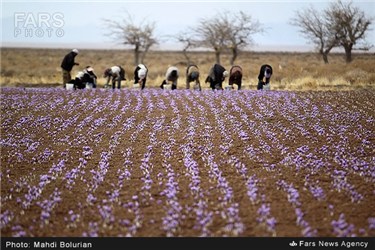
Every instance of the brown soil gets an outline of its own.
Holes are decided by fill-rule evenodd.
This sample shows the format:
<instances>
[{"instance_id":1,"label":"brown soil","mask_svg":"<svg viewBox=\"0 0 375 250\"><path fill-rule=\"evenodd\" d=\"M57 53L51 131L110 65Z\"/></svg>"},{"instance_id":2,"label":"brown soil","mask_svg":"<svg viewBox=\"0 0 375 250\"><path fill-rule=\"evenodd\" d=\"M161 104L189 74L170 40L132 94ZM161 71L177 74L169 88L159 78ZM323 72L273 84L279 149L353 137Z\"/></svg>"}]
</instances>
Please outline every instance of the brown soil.
<instances>
[{"instance_id":1,"label":"brown soil","mask_svg":"<svg viewBox=\"0 0 375 250\"><path fill-rule=\"evenodd\" d=\"M375 91L310 92L252 91L197 92L184 90L166 91L151 89L142 91L124 90L67 91L57 88L30 89L18 88L2 88L1 96L1 236L250 236L375 236L375 163L375 127Z\"/></svg>"}]
</instances>

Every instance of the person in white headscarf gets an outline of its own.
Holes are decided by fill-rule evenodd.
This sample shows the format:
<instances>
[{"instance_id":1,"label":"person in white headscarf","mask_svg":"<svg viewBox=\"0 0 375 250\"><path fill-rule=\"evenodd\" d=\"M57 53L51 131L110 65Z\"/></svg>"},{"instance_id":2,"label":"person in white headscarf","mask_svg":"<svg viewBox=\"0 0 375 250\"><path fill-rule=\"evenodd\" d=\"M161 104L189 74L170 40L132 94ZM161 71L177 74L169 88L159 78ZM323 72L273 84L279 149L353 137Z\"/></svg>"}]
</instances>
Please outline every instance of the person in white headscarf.
<instances>
[{"instance_id":1,"label":"person in white headscarf","mask_svg":"<svg viewBox=\"0 0 375 250\"><path fill-rule=\"evenodd\" d=\"M74 80L75 88L79 89L83 89L87 87L90 88L96 88L96 83L97 77L94 72L94 70L91 66L87 66L86 68L81 71L78 72Z\"/></svg>"},{"instance_id":2,"label":"person in white headscarf","mask_svg":"<svg viewBox=\"0 0 375 250\"><path fill-rule=\"evenodd\" d=\"M169 66L171 67L168 67L165 77L165 78L160 86L163 90L164 89L164 85L168 85L170 83L172 84L171 87L172 90L177 89L177 84L179 76L179 72L178 68L174 66Z\"/></svg>"},{"instance_id":3,"label":"person in white headscarf","mask_svg":"<svg viewBox=\"0 0 375 250\"><path fill-rule=\"evenodd\" d=\"M270 65L266 64L265 64L261 66L260 71L258 77L258 82L257 89L260 90L270 90L270 79L272 75L272 68Z\"/></svg>"},{"instance_id":4,"label":"person in white headscarf","mask_svg":"<svg viewBox=\"0 0 375 250\"><path fill-rule=\"evenodd\" d=\"M134 74L134 84L140 84L142 90L143 88L144 90L146 83L148 71L148 68L143 64L139 64L135 69Z\"/></svg>"}]
</instances>

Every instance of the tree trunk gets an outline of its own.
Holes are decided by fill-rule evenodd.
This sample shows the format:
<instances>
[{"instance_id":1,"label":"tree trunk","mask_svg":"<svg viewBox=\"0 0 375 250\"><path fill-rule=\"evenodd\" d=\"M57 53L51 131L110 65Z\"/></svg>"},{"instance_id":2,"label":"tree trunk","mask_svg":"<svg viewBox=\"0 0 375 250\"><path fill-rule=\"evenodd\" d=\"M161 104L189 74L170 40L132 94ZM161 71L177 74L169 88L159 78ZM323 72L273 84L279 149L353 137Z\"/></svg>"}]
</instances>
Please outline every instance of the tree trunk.
<instances>
[{"instance_id":1,"label":"tree trunk","mask_svg":"<svg viewBox=\"0 0 375 250\"><path fill-rule=\"evenodd\" d=\"M238 55L238 51L237 48L233 48L232 51L232 56L230 62L231 66L233 66L235 61L236 60Z\"/></svg>"},{"instance_id":2,"label":"tree trunk","mask_svg":"<svg viewBox=\"0 0 375 250\"><path fill-rule=\"evenodd\" d=\"M346 59L346 63L351 63L352 61L352 49L353 45L351 44L346 44L348 45L343 45L345 50Z\"/></svg>"},{"instance_id":3,"label":"tree trunk","mask_svg":"<svg viewBox=\"0 0 375 250\"><path fill-rule=\"evenodd\" d=\"M184 49L183 52L183 54L186 60L187 64L191 63L190 62L190 59L187 52L187 49Z\"/></svg>"},{"instance_id":4,"label":"tree trunk","mask_svg":"<svg viewBox=\"0 0 375 250\"><path fill-rule=\"evenodd\" d=\"M138 65L139 63L140 52L139 49L139 45L135 45L134 54L134 61L135 65Z\"/></svg>"},{"instance_id":5,"label":"tree trunk","mask_svg":"<svg viewBox=\"0 0 375 250\"><path fill-rule=\"evenodd\" d=\"M219 64L220 64L220 53L221 55L220 50L215 50L216 63Z\"/></svg>"},{"instance_id":6,"label":"tree trunk","mask_svg":"<svg viewBox=\"0 0 375 250\"><path fill-rule=\"evenodd\" d=\"M320 51L319 51L322 56L325 63L326 64L330 63L329 62L328 59L328 55L333 47L334 47L334 44L330 44L332 45L326 47L326 49L324 49L324 44L322 44Z\"/></svg>"},{"instance_id":7,"label":"tree trunk","mask_svg":"<svg viewBox=\"0 0 375 250\"><path fill-rule=\"evenodd\" d=\"M145 60L146 55L147 55L148 50L149 49L145 50L141 53L141 59L139 63L142 63L143 64Z\"/></svg>"}]
</instances>

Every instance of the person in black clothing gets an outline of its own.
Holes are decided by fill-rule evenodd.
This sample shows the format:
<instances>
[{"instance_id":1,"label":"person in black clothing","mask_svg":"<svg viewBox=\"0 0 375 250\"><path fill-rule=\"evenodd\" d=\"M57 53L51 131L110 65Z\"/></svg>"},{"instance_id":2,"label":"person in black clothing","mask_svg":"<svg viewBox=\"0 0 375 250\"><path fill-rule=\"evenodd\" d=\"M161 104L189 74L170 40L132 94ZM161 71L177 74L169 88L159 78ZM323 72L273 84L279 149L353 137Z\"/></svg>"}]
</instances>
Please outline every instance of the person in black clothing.
<instances>
[{"instance_id":1,"label":"person in black clothing","mask_svg":"<svg viewBox=\"0 0 375 250\"><path fill-rule=\"evenodd\" d=\"M260 71L258 77L258 82L257 89L260 90L269 90L270 88L270 79L272 75L272 68L270 65L266 64L265 64L261 66Z\"/></svg>"},{"instance_id":2,"label":"person in black clothing","mask_svg":"<svg viewBox=\"0 0 375 250\"><path fill-rule=\"evenodd\" d=\"M87 66L85 69L77 73L77 74L74 81L75 88L79 89L83 89L87 87L87 85L91 86L91 88L96 88L96 81L97 77L94 73L94 71L92 67L91 66Z\"/></svg>"},{"instance_id":3,"label":"person in black clothing","mask_svg":"<svg viewBox=\"0 0 375 250\"><path fill-rule=\"evenodd\" d=\"M240 66L236 65L234 66L232 66L231 70L230 68L229 79L229 84L233 89L233 84L237 84L239 90L241 89L242 81L242 76L243 76L242 72L242 68Z\"/></svg>"},{"instance_id":4,"label":"person in black clothing","mask_svg":"<svg viewBox=\"0 0 375 250\"><path fill-rule=\"evenodd\" d=\"M142 91L145 87L147 78L148 69L144 64L140 64L135 68L134 75L134 84L140 84Z\"/></svg>"},{"instance_id":5,"label":"person in black clothing","mask_svg":"<svg viewBox=\"0 0 375 250\"><path fill-rule=\"evenodd\" d=\"M222 84L227 76L228 76L228 72L226 71L224 67L218 64L214 64L212 68L210 69L209 74L206 79L205 82L206 83L210 82L210 87L214 90L223 90Z\"/></svg>"},{"instance_id":6,"label":"person in black clothing","mask_svg":"<svg viewBox=\"0 0 375 250\"><path fill-rule=\"evenodd\" d=\"M66 55L65 56L63 59L61 64L63 81L64 88L65 88L65 84L71 81L71 71L74 65L78 65L80 64L75 62L75 58L78 54L80 52L76 49L74 49Z\"/></svg>"}]
</instances>

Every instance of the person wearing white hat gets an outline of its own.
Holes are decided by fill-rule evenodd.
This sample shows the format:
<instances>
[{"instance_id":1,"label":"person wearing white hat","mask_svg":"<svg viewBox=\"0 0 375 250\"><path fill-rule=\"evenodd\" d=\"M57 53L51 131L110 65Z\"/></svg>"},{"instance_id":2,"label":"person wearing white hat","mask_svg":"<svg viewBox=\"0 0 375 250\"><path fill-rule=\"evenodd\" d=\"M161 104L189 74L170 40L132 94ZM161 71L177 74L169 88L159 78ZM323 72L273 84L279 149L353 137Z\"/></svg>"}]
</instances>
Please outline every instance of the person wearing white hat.
<instances>
[{"instance_id":1,"label":"person wearing white hat","mask_svg":"<svg viewBox=\"0 0 375 250\"><path fill-rule=\"evenodd\" d=\"M66 54L62 61L61 65L62 71L63 84L64 88L66 87L65 84L71 81L71 71L74 65L78 65L80 64L75 62L75 58L78 54L80 52L76 49L74 49L67 54Z\"/></svg>"},{"instance_id":2,"label":"person wearing white hat","mask_svg":"<svg viewBox=\"0 0 375 250\"><path fill-rule=\"evenodd\" d=\"M146 84L148 69L144 64L140 64L135 68L134 75L134 84L139 84L141 85L141 89L144 89Z\"/></svg>"},{"instance_id":3,"label":"person wearing white hat","mask_svg":"<svg viewBox=\"0 0 375 250\"><path fill-rule=\"evenodd\" d=\"M229 74L228 73L224 67L218 64L214 64L211 68L207 77L205 81L205 83L210 83L210 87L214 90L223 90L222 84L225 80L226 76L227 78Z\"/></svg>"}]
</instances>

